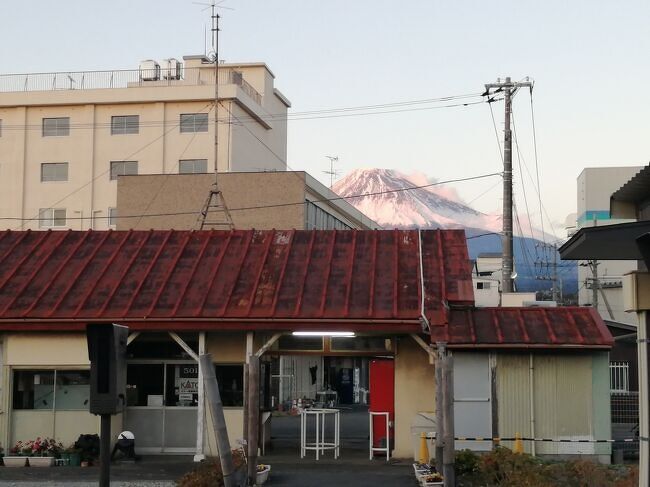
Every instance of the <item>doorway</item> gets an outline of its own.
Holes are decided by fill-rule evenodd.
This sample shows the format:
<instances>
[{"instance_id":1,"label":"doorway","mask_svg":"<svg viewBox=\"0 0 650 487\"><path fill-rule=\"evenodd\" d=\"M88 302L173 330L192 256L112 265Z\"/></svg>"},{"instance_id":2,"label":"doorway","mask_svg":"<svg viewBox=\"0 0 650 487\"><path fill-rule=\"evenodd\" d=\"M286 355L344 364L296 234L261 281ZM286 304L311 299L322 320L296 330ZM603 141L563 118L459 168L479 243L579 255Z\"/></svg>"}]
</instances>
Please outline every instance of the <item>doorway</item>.
<instances>
[{"instance_id":1,"label":"doorway","mask_svg":"<svg viewBox=\"0 0 650 487\"><path fill-rule=\"evenodd\" d=\"M132 360L127 363L127 405L124 421L124 429L134 433L138 451L145 453L193 453L196 447L196 433L198 402L198 366L195 362L176 360L157 361L153 360Z\"/></svg>"}]
</instances>

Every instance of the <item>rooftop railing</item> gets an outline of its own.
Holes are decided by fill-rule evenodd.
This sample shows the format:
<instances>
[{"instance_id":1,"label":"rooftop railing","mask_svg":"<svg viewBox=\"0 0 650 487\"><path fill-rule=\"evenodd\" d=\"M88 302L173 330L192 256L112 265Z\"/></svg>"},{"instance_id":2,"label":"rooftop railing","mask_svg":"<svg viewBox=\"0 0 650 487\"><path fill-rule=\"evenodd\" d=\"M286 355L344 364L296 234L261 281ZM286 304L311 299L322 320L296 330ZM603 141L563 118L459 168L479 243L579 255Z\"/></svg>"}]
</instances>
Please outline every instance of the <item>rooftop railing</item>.
<instances>
[{"instance_id":1,"label":"rooftop railing","mask_svg":"<svg viewBox=\"0 0 650 487\"><path fill-rule=\"evenodd\" d=\"M67 90L83 90L163 86L214 85L214 69L210 68L200 67L198 68L184 68L172 71L166 68L154 69L119 70L105 71L78 71L18 74L0 74L0 92L62 91ZM244 79L241 72L230 68L221 68L219 72L219 85L236 84L257 103L261 104L262 95Z\"/></svg>"}]
</instances>

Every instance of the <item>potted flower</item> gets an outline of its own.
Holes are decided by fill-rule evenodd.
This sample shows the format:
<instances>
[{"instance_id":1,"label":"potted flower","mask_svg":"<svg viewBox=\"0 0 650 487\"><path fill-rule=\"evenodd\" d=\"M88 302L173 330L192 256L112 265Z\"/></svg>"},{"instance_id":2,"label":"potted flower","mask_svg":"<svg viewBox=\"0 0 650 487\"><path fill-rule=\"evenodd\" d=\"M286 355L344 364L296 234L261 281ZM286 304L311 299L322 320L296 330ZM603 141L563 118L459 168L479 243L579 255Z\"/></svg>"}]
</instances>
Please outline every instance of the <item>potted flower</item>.
<instances>
[{"instance_id":1,"label":"potted flower","mask_svg":"<svg viewBox=\"0 0 650 487\"><path fill-rule=\"evenodd\" d=\"M9 455L3 458L4 465L7 467L24 467L26 464L26 458L23 452L26 446L22 441L17 441L15 445L9 449Z\"/></svg>"},{"instance_id":2,"label":"potted flower","mask_svg":"<svg viewBox=\"0 0 650 487\"><path fill-rule=\"evenodd\" d=\"M271 468L270 465L261 464L257 464L257 469L256 484L261 486L262 485L267 481L270 473Z\"/></svg>"},{"instance_id":3,"label":"potted flower","mask_svg":"<svg viewBox=\"0 0 650 487\"><path fill-rule=\"evenodd\" d=\"M72 466L80 466L81 462L81 457L82 449L76 447L74 443L61 452L61 458L65 460L67 465Z\"/></svg>"},{"instance_id":4,"label":"potted flower","mask_svg":"<svg viewBox=\"0 0 650 487\"><path fill-rule=\"evenodd\" d=\"M38 437L34 440L32 440L23 444L22 454L28 457L29 466L36 467L49 467L54 465L55 458L59 456L63 448L60 442L56 442L53 438L44 438Z\"/></svg>"}]
</instances>

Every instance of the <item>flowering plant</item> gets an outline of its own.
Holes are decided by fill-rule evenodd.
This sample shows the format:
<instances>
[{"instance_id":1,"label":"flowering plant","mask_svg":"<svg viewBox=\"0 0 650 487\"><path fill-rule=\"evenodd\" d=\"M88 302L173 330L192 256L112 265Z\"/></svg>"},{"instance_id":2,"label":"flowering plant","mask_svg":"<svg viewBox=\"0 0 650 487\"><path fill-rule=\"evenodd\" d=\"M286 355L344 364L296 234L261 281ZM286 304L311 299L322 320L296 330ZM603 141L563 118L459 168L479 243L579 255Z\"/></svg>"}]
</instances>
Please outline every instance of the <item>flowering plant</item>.
<instances>
[{"instance_id":1,"label":"flowering plant","mask_svg":"<svg viewBox=\"0 0 650 487\"><path fill-rule=\"evenodd\" d=\"M30 440L25 442L19 441L10 449L10 453L14 455L25 456L51 456L58 457L63 449L63 445L52 438L44 438L38 437L34 440Z\"/></svg>"}]
</instances>

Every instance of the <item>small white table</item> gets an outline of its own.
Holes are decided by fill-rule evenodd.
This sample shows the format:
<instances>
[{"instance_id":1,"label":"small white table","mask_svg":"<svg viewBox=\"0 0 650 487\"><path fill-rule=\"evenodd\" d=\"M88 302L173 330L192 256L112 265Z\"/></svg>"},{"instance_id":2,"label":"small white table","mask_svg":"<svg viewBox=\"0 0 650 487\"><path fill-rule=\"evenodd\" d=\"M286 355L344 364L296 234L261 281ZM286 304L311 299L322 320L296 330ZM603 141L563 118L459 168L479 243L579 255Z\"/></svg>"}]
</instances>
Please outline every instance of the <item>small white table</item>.
<instances>
[{"instance_id":1,"label":"small white table","mask_svg":"<svg viewBox=\"0 0 650 487\"><path fill-rule=\"evenodd\" d=\"M340 411L337 409L304 409L300 411L301 419L301 458L305 457L307 451L311 450L316 452L316 461L327 450L333 450L335 459L339 458L340 442ZM334 435L333 442L327 442L325 433L326 419L329 415L334 417ZM314 417L315 421L316 435L315 442L307 442L307 433L308 417Z\"/></svg>"}]
</instances>

